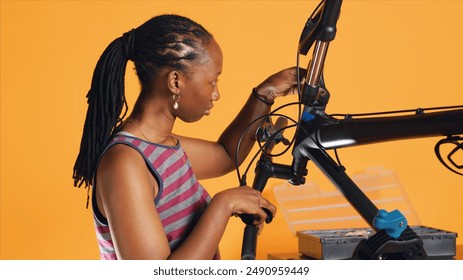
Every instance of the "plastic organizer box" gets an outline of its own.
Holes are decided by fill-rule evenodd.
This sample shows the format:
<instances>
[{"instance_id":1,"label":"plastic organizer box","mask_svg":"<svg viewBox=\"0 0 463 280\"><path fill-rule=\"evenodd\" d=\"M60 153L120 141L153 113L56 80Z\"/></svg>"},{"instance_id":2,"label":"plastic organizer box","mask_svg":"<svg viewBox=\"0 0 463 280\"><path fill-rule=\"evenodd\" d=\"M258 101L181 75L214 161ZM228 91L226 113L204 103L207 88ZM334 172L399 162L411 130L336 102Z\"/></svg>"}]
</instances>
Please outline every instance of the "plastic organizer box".
<instances>
[{"instance_id":1,"label":"plastic organizer box","mask_svg":"<svg viewBox=\"0 0 463 280\"><path fill-rule=\"evenodd\" d=\"M282 213L291 232L298 237L299 252L306 256L317 259L343 259L352 257L352 253L359 242L375 232L369 226L334 186L327 186L323 189L313 182L309 182L302 186L293 186L288 183L274 187L273 191L276 198L280 213ZM408 223L423 240L424 246L428 256L436 258L447 258L455 255L456 241L457 234L443 230L427 227L422 227L417 214L403 189L395 172L379 167L373 167L363 172L351 175L352 179L372 202L380 209L391 210L398 209L407 219Z\"/></svg>"}]
</instances>

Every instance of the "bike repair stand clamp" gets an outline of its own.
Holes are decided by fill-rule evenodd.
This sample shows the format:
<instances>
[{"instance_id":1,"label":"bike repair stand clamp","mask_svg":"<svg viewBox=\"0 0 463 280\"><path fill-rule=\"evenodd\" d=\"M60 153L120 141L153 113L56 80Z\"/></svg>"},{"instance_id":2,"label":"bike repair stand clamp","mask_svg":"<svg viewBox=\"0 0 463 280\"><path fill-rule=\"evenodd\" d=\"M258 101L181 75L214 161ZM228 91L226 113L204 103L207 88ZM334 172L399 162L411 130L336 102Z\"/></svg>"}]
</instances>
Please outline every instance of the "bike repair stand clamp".
<instances>
[{"instance_id":1,"label":"bike repair stand clamp","mask_svg":"<svg viewBox=\"0 0 463 280\"><path fill-rule=\"evenodd\" d=\"M423 240L409 227L406 219L400 211L396 210L389 212L385 210L379 210L378 213L373 222L373 226L378 230L375 234L367 239L362 240L357 246L353 255L353 259L371 259L375 260L390 259L426 259L427 255L423 247Z\"/></svg>"}]
</instances>

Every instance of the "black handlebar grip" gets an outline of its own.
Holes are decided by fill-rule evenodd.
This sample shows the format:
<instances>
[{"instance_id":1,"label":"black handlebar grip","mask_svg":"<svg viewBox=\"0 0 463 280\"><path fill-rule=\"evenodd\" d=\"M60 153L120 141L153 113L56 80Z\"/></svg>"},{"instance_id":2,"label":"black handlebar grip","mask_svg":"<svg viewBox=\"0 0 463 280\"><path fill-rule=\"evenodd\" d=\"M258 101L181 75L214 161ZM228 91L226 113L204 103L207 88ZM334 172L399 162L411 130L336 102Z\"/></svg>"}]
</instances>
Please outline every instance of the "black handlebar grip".
<instances>
[{"instance_id":1,"label":"black handlebar grip","mask_svg":"<svg viewBox=\"0 0 463 280\"><path fill-rule=\"evenodd\" d=\"M244 230L242 248L242 255L241 259L244 260L255 260L257 240L257 236L258 230L257 226L251 225L247 225Z\"/></svg>"},{"instance_id":2,"label":"black handlebar grip","mask_svg":"<svg viewBox=\"0 0 463 280\"><path fill-rule=\"evenodd\" d=\"M254 215L250 214L239 214L239 216L243 222L244 223L247 225L254 225L254 223L258 217ZM270 210L266 208L262 208L267 215L265 219L265 222L268 224L272 222L273 218L273 214Z\"/></svg>"}]
</instances>

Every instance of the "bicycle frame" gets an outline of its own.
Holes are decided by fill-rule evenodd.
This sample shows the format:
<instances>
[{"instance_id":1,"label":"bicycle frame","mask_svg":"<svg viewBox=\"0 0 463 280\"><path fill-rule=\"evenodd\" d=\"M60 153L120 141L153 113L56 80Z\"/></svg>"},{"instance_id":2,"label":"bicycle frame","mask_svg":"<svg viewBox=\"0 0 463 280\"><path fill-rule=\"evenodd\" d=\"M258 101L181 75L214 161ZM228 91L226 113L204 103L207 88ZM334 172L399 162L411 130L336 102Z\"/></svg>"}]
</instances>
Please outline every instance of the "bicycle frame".
<instances>
[{"instance_id":1,"label":"bicycle frame","mask_svg":"<svg viewBox=\"0 0 463 280\"><path fill-rule=\"evenodd\" d=\"M359 118L347 117L343 119L337 119L327 115L325 109L329 98L319 92L323 86L323 67L329 44L335 38L337 22L343 0L328 0L321 3L314 14L307 22L300 38L299 53L305 55L314 45L312 59L307 68L307 73L300 98L304 108L299 121L292 152L293 160L291 166L274 163L268 153L263 153L256 167L253 188L262 191L269 178L287 179L291 184L298 185L305 183L307 161L311 161L325 174L363 218L376 232L375 236L360 244L356 251L354 258L369 259L396 258L401 259L423 259L427 258L422 241L408 225L404 216L397 210L389 212L378 209L345 172L345 168L339 165L327 154L326 150L405 139L442 136L449 137L463 134L463 109L445 109L429 113L419 109L412 114L396 116ZM242 259L255 259L255 253L257 229L248 222L243 238Z\"/></svg>"}]
</instances>

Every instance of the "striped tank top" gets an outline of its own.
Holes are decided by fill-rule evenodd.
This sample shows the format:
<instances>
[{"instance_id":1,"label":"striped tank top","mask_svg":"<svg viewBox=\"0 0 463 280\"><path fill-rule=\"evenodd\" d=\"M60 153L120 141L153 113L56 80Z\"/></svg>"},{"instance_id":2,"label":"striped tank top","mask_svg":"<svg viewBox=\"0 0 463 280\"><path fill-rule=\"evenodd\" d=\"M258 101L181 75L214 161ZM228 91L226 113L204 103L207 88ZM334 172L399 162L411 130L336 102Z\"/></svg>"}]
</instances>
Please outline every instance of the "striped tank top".
<instances>
[{"instance_id":1,"label":"striped tank top","mask_svg":"<svg viewBox=\"0 0 463 280\"><path fill-rule=\"evenodd\" d=\"M143 157L146 162L148 167L158 183L159 187L158 193L154 201L167 237L171 251L173 251L181 245L196 224L200 216L211 200L210 196L197 180L194 174L190 163L186 154L179 143L173 147L160 145L142 140L122 131L114 137L107 147L105 151L110 147L117 144L123 144L131 147L138 151ZM92 200L95 226L101 259L117 259L109 225L107 220L97 208L95 194L93 193ZM219 259L218 251L213 259ZM93 191L95 193L96 182Z\"/></svg>"}]
</instances>

